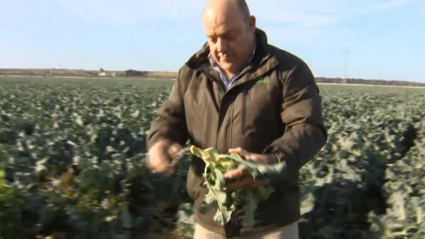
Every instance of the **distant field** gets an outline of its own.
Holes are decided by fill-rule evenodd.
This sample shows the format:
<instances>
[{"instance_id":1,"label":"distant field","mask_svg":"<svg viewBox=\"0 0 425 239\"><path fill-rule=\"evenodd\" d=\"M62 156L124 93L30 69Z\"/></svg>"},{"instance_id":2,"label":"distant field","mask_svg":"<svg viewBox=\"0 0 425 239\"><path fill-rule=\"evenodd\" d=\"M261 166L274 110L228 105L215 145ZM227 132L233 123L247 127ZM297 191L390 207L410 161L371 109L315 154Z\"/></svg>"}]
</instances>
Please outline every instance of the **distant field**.
<instances>
[{"instance_id":1,"label":"distant field","mask_svg":"<svg viewBox=\"0 0 425 239\"><path fill-rule=\"evenodd\" d=\"M400 88L413 88L424 89L425 91L425 86L407 86L389 85L381 85L363 84L351 84L333 83L318 83L318 85L329 86L333 86L350 87L383 87Z\"/></svg>"},{"instance_id":2,"label":"distant field","mask_svg":"<svg viewBox=\"0 0 425 239\"><path fill-rule=\"evenodd\" d=\"M0 68L0 76L18 76L23 77L21 76L40 77L55 77L59 78L66 77L95 77L99 76L100 72L99 70L93 70L71 69L4 69ZM177 77L177 72L169 71L140 71L137 73L143 74L148 78L154 78L169 79ZM118 76L122 75L126 75L126 71L107 71L103 77L114 77L114 75Z\"/></svg>"},{"instance_id":3,"label":"distant field","mask_svg":"<svg viewBox=\"0 0 425 239\"><path fill-rule=\"evenodd\" d=\"M173 72L149 72L148 77L144 78L138 77L131 78L133 77L119 78L121 77L111 77L89 76L91 77L85 76L44 76L40 75L36 76L27 75L29 76L17 75L0 75L0 78L7 78L11 79L16 78L36 78L61 79L59 80L66 79L85 79L89 80L96 79L94 80L103 79L113 79L117 80L128 79L145 80L147 79L152 80L156 79L157 80L175 80L177 74ZM354 84L346 83L347 84L337 83L325 83L317 81L319 85L335 85L347 87L348 86L361 86L380 87L384 87L407 88L425 88L425 84L424 86L407 86L409 85L404 86L400 85L380 84L362 84L358 83Z\"/></svg>"},{"instance_id":4,"label":"distant field","mask_svg":"<svg viewBox=\"0 0 425 239\"><path fill-rule=\"evenodd\" d=\"M173 83L171 80L59 78L0 77L0 238L28 239L38 235L48 236L56 233L65 233L76 238L153 238L162 234L164 238L190 238L193 228L193 209L185 190L186 172L188 165L185 161L177 175L167 178L148 172L144 164L146 135L156 110L168 96ZM314 161L306 165L300 172L302 216L300 222L301 239L326 238L425 238L425 231L422 225L425 221L425 180L425 90L396 87L375 87L330 85L320 84L323 101L324 116L329 132L328 142Z\"/></svg>"}]
</instances>

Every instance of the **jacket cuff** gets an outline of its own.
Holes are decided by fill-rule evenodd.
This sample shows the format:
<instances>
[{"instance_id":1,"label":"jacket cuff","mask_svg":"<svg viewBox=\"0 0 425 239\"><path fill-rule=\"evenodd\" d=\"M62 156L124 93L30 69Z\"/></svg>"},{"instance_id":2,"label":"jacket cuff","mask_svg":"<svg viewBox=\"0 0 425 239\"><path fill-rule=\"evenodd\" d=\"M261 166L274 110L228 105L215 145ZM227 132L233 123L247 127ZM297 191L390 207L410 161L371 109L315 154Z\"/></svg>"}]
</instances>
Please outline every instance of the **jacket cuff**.
<instances>
[{"instance_id":1,"label":"jacket cuff","mask_svg":"<svg viewBox=\"0 0 425 239\"><path fill-rule=\"evenodd\" d=\"M281 162L283 158L281 153L275 152L277 153L273 153L273 152L268 155L269 156L267 161L268 164L276 164Z\"/></svg>"},{"instance_id":2,"label":"jacket cuff","mask_svg":"<svg viewBox=\"0 0 425 239\"><path fill-rule=\"evenodd\" d=\"M270 146L266 148L267 149L263 151L263 154L267 154L268 156L267 163L270 164L275 164L280 163L285 160L284 159L285 157L283 152L277 148Z\"/></svg>"},{"instance_id":3,"label":"jacket cuff","mask_svg":"<svg viewBox=\"0 0 425 239\"><path fill-rule=\"evenodd\" d=\"M268 157L269 161L268 163L272 165L275 164L281 164L283 167L282 171L277 175L276 176L269 179L268 182L273 185L281 184L283 182L287 179L288 175L287 170L288 170L287 166L288 167L286 162L284 158L284 153L276 151L275 152L271 152L269 155L272 157Z\"/></svg>"}]
</instances>

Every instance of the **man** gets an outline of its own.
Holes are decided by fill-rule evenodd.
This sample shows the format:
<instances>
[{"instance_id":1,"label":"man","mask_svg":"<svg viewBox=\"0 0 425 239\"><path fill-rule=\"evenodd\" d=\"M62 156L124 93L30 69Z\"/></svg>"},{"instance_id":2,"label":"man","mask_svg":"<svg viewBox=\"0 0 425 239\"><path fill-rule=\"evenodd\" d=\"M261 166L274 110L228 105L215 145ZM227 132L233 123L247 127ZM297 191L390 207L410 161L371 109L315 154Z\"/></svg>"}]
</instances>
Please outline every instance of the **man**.
<instances>
[{"instance_id":1,"label":"man","mask_svg":"<svg viewBox=\"0 0 425 239\"><path fill-rule=\"evenodd\" d=\"M163 174L172 174L176 169L170 163L188 139L192 145L202 148L214 147L220 153L237 152L247 159L251 159L266 164L284 164L284 170L278 180L270 182L275 191L268 200L260 203L256 211L254 228L244 228L241 224L243 216L242 209L233 214L231 220L223 227L214 221L214 209L203 215L196 212L195 239L222 238L278 238L293 239L298 238L297 221L300 217L298 170L317 154L327 140L327 133L323 122L321 108L321 98L313 76L307 65L294 55L268 44L266 34L256 27L256 18L250 15L247 4L242 0L210 0L204 10L202 20L208 41L198 52L193 55L179 71L169 98L161 107L152 123L148 139L149 159L150 168ZM188 195L194 200L197 209L208 191L202 185L202 175L205 165L201 159L193 157L187 180ZM265 182L256 182L246 171L234 170L225 174L228 190L245 189L263 186Z\"/></svg>"}]
</instances>

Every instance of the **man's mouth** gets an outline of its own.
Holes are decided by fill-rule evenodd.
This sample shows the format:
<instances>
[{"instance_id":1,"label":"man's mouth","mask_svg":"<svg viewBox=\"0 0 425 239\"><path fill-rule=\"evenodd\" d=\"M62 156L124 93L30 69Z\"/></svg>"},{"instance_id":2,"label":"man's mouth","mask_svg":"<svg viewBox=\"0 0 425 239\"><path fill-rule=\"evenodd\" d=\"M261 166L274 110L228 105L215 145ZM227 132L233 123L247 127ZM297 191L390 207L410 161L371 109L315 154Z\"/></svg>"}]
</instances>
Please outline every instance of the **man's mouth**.
<instances>
[{"instance_id":1,"label":"man's mouth","mask_svg":"<svg viewBox=\"0 0 425 239\"><path fill-rule=\"evenodd\" d=\"M224 61L228 61L232 60L232 57L230 56L226 56L224 57L220 57L220 60Z\"/></svg>"}]
</instances>

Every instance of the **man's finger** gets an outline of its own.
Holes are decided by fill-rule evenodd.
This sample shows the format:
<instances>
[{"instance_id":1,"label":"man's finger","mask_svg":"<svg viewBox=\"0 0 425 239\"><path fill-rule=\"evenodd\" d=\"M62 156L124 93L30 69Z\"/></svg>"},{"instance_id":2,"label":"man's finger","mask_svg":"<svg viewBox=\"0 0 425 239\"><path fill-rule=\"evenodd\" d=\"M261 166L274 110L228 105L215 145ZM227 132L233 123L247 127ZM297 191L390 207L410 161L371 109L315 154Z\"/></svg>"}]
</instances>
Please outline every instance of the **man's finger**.
<instances>
[{"instance_id":1,"label":"man's finger","mask_svg":"<svg viewBox=\"0 0 425 239\"><path fill-rule=\"evenodd\" d=\"M174 144L170 146L168 150L168 153L172 158L182 156L180 155L184 154L184 152L183 148L179 145L178 144Z\"/></svg>"},{"instance_id":2,"label":"man's finger","mask_svg":"<svg viewBox=\"0 0 425 239\"><path fill-rule=\"evenodd\" d=\"M231 153L235 152L239 153L242 149L241 147L236 147L238 148L231 148L229 149L229 153Z\"/></svg>"},{"instance_id":3,"label":"man's finger","mask_svg":"<svg viewBox=\"0 0 425 239\"><path fill-rule=\"evenodd\" d=\"M226 184L226 188L230 190L240 189L248 187L249 185L253 183L253 179L249 177L245 177L240 180L234 181L231 182Z\"/></svg>"},{"instance_id":4,"label":"man's finger","mask_svg":"<svg viewBox=\"0 0 425 239\"><path fill-rule=\"evenodd\" d=\"M250 154L247 150L243 149L240 147L236 148L229 149L229 153L237 153L241 155L242 157L247 158Z\"/></svg>"},{"instance_id":5,"label":"man's finger","mask_svg":"<svg viewBox=\"0 0 425 239\"><path fill-rule=\"evenodd\" d=\"M239 168L227 171L224 176L224 177L228 179L239 178L248 174L248 170L244 167L241 167Z\"/></svg>"}]
</instances>

